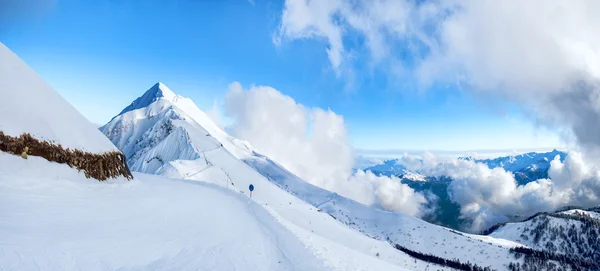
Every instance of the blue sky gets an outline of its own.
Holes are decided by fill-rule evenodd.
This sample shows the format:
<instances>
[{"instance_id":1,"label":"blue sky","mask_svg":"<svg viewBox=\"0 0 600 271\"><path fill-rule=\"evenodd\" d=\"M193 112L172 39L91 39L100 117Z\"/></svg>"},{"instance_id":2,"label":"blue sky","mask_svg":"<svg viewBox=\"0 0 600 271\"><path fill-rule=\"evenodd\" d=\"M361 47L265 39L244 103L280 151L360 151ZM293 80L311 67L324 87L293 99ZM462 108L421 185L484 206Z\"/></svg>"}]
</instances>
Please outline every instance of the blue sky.
<instances>
[{"instance_id":1,"label":"blue sky","mask_svg":"<svg viewBox=\"0 0 600 271\"><path fill-rule=\"evenodd\" d=\"M371 67L368 61L360 58L353 64L353 78L337 75L331 67L325 48L326 43L318 39L303 39L273 44L273 37L281 23L282 1L207 1L85 1L55 0L35 12L19 7L20 15L0 22L0 40L21 57L93 123L103 124L157 81L162 81L178 94L191 98L205 111L222 102L229 84L237 80L245 86L256 85L271 86L309 107L329 108L344 117L353 147L367 149L413 149L446 150L509 149L555 147L561 144L555 134L536 126L514 107L491 97L479 97L453 86L436 86L426 90L420 90L387 72ZM350 45L363 42L359 38ZM356 54L363 53L357 46ZM34 0L25 0L33 6Z\"/></svg>"}]
</instances>

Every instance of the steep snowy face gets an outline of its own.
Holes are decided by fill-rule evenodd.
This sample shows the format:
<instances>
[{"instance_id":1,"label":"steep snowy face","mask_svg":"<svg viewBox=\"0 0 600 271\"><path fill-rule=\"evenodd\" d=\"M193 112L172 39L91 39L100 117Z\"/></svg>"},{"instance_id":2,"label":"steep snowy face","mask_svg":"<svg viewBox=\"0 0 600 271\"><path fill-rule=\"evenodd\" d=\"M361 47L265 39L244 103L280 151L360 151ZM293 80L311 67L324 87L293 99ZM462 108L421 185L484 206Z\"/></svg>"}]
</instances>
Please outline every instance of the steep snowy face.
<instances>
[{"instance_id":1,"label":"steep snowy face","mask_svg":"<svg viewBox=\"0 0 600 271\"><path fill-rule=\"evenodd\" d=\"M66 148L75 149L95 153L102 153L112 151L117 151L117 148L84 117L63 98L57 93L25 63L15 54L0 42L0 117L0 130L7 135L15 137L28 132L36 139L50 141Z\"/></svg>"}]
</instances>

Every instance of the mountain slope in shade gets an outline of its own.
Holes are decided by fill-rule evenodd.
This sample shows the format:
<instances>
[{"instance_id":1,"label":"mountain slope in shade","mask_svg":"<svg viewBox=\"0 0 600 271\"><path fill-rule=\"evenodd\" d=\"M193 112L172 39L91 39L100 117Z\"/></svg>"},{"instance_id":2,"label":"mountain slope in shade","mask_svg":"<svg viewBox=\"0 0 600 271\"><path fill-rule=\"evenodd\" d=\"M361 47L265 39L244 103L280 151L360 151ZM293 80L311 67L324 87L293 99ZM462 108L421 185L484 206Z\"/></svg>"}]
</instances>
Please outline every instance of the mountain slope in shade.
<instances>
[{"instance_id":1,"label":"mountain slope in shade","mask_svg":"<svg viewBox=\"0 0 600 271\"><path fill-rule=\"evenodd\" d=\"M64 147L95 153L100 153L118 150L102 133L63 98L57 93L24 62L1 42L0 45L0 98L0 123L0 130L7 135L15 137L25 133L30 133L35 139L51 141Z\"/></svg>"},{"instance_id":2,"label":"mountain slope in shade","mask_svg":"<svg viewBox=\"0 0 600 271\"><path fill-rule=\"evenodd\" d=\"M129 111L117 116L101 129L113 142L129 154L132 167L145 172L176 178L207 182L219 185L240 193L248 194L248 185L254 184L253 198L260 202L286 225L291 228L310 233L314 238L326 241L328 245L354 251L363 257L372 258L391 266L387 270L406 268L413 270L424 270L431 264L414 258L393 247L397 244L415 253L429 254L446 259L455 259L503 271L513 260L508 249L520 244L486 236L464 234L445 228L427 223L417 218L366 206L310 184L287 171L277 163L258 153L247 143L229 136L210 121L200 109L178 105L185 98L174 102L160 98L145 107ZM352 258L345 256L341 258L358 265L349 269L379 270L352 259L357 255L353 254ZM436 269L444 268L435 264Z\"/></svg>"}]
</instances>

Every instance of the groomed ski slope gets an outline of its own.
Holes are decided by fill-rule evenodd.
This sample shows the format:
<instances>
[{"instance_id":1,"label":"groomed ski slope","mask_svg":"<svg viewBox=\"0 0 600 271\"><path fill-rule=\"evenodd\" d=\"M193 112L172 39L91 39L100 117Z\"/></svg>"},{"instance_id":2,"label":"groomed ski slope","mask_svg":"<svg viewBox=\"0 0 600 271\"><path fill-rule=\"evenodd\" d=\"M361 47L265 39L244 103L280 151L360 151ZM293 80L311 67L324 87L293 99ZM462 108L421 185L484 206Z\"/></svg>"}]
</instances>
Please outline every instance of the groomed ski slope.
<instances>
[{"instance_id":1,"label":"groomed ski slope","mask_svg":"<svg viewBox=\"0 0 600 271\"><path fill-rule=\"evenodd\" d=\"M157 176L137 174L135 181L114 180L109 183L103 183L88 179L74 170L63 165L53 164L35 157L25 160L17 156L0 153L0 270L326 270L324 263L293 234L285 228L263 208L247 197L210 184L168 179Z\"/></svg>"}]
</instances>

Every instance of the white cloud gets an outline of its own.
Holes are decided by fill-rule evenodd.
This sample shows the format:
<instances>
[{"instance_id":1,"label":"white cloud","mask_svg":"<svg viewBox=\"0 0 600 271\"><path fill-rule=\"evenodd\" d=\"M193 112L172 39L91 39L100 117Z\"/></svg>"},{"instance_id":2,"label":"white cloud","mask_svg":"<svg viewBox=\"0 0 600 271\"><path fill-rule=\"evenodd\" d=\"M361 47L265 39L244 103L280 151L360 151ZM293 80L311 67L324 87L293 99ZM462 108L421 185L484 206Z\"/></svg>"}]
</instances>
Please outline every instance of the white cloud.
<instances>
[{"instance_id":1,"label":"white cloud","mask_svg":"<svg viewBox=\"0 0 600 271\"><path fill-rule=\"evenodd\" d=\"M343 118L331 111L318 108L309 108L297 103L290 97L284 95L272 87L264 86L252 87L246 90L238 82L231 84L225 102L225 114L234 121L230 129L235 136L249 142L258 150L301 178L315 185L368 205L379 205L386 209L419 216L423 211L422 206L426 201L424 197L396 179L376 176L370 172L357 171L353 173L354 159L351 147L349 146L347 133Z\"/></svg>"}]
</instances>

